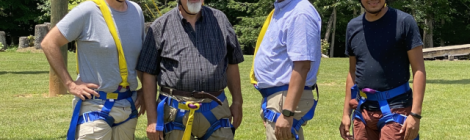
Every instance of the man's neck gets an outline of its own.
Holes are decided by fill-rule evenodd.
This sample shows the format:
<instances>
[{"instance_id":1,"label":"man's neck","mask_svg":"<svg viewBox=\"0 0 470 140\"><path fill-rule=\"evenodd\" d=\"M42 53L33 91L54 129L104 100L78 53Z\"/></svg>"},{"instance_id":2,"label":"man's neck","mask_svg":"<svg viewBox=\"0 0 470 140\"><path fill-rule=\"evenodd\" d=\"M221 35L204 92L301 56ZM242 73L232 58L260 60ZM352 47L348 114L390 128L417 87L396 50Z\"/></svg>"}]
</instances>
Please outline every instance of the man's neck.
<instances>
[{"instance_id":1,"label":"man's neck","mask_svg":"<svg viewBox=\"0 0 470 140\"><path fill-rule=\"evenodd\" d=\"M127 3L126 0L120 0L124 2L119 2L115 0L106 0L106 1L110 7L114 9L115 10L122 12L126 11L128 7L126 3Z\"/></svg>"},{"instance_id":2,"label":"man's neck","mask_svg":"<svg viewBox=\"0 0 470 140\"><path fill-rule=\"evenodd\" d=\"M192 24L196 24L195 23L201 16L202 7L201 10L201 11L194 15L187 14L184 10L182 5L181 6L177 6L179 7L179 11L180 13L183 17L185 19Z\"/></svg>"},{"instance_id":3,"label":"man's neck","mask_svg":"<svg viewBox=\"0 0 470 140\"><path fill-rule=\"evenodd\" d=\"M380 12L375 14L369 13L366 11L365 18L367 21L372 22L377 20L384 16L388 10L388 6L387 6L383 8Z\"/></svg>"}]
</instances>

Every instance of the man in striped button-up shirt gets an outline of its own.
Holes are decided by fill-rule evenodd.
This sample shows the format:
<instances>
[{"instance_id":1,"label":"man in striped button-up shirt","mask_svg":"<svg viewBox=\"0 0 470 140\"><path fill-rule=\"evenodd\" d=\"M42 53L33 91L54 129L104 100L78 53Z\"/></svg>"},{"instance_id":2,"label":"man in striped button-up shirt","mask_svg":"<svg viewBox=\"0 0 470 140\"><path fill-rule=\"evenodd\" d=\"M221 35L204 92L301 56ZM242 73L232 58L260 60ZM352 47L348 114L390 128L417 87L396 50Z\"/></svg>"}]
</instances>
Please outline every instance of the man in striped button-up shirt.
<instances>
[{"instance_id":1,"label":"man in striped button-up shirt","mask_svg":"<svg viewBox=\"0 0 470 140\"><path fill-rule=\"evenodd\" d=\"M213 100L207 99L196 99L192 97L179 96L171 93L166 93L163 89L171 89L172 93L199 92L204 91L211 93L223 90L227 85L232 95L232 104L229 108L227 101L220 99L223 103L212 109L213 114L217 119L226 118L232 118L234 129L240 125L242 117L242 101L238 63L244 60L242 52L234 31L225 14L218 10L200 5L204 0L189 1L183 0L178 2L178 6L153 22L148 31L136 69L143 72L143 88L147 109L148 125L147 134L150 139L159 139L163 138L163 132L154 129L157 124L156 117L161 115L157 114L155 98L156 98L156 83L161 87L161 93L166 97L177 99L181 102L188 101L193 101L205 103L209 103ZM194 124L192 135L200 138L204 137L211 125L210 119L203 119L207 116L201 114L195 113ZM222 129L214 130L210 137L217 139L233 139L232 129ZM172 122L178 119L178 112L177 107L169 108L166 106L164 112L165 123ZM165 132L165 139L181 139L184 131L175 129L170 133ZM183 118L187 118L188 114L187 112ZM186 120L182 121L186 126Z\"/></svg>"}]
</instances>

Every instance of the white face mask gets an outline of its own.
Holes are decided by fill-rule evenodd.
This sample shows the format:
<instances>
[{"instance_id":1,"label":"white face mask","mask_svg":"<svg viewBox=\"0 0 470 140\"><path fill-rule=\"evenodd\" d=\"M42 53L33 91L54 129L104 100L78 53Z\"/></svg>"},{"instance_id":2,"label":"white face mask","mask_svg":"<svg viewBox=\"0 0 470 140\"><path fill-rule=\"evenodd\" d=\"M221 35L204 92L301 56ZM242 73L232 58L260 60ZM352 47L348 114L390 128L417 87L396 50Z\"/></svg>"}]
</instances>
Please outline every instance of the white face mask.
<instances>
[{"instance_id":1,"label":"white face mask","mask_svg":"<svg viewBox=\"0 0 470 140\"><path fill-rule=\"evenodd\" d=\"M201 1L194 3L192 3L188 0L187 0L188 12L193 13L197 13L201 10L202 4L202 2Z\"/></svg>"}]
</instances>

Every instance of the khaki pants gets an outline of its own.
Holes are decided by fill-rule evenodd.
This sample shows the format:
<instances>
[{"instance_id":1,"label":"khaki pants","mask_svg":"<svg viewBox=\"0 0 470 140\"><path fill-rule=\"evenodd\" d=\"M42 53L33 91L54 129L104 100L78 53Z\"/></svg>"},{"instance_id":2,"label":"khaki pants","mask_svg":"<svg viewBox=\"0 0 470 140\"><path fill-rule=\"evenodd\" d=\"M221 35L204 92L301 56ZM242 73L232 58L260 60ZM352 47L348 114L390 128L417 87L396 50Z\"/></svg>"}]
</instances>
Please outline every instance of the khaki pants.
<instances>
[{"instance_id":1,"label":"khaki pants","mask_svg":"<svg viewBox=\"0 0 470 140\"><path fill-rule=\"evenodd\" d=\"M304 90L302 94L301 98L295 111L294 119L298 120L306 114L311 108L314 104L314 100L312 90ZM267 106L266 108L277 112L281 112L282 110L283 104L287 94L287 91L281 91L271 95L267 98ZM275 127L275 122L265 121L266 123L266 139L269 140L276 140L276 139L274 131ZM304 140L303 131L302 126L297 133L299 136L299 140ZM261 108L260 114L262 119L264 120L263 111ZM306 125L307 122L306 122L302 125ZM295 140L295 137L291 139Z\"/></svg>"},{"instance_id":2,"label":"khaki pants","mask_svg":"<svg viewBox=\"0 0 470 140\"><path fill-rule=\"evenodd\" d=\"M83 140L134 140L134 133L136 128L137 122L137 118L133 118L124 123L114 127L110 127L104 120L98 120L91 122L84 123L78 126L76 134L76 139ZM109 115L115 119L115 123L120 123L127 119L132 112L131 107L113 107ZM91 111L98 111L102 109L103 105L98 105L91 103L86 102L82 102L82 105L80 110L80 114ZM74 99L73 103L73 107L75 108L76 102Z\"/></svg>"},{"instance_id":3,"label":"khaki pants","mask_svg":"<svg viewBox=\"0 0 470 140\"><path fill-rule=\"evenodd\" d=\"M206 133L207 129L211 126L208 120L204 116L201 112L195 112L194 115L192 131L192 135L198 138L202 138ZM208 140L233 140L234 136L231 128L220 128L212 133ZM211 111L217 119L226 118L231 118L231 112L228 104L227 97L223 102L223 104L216 107L211 110ZM164 121L165 123L174 121L179 110L176 109L165 104L164 112ZM181 140L185 131L177 130L173 130L165 134L165 140ZM201 100L189 97L175 96L170 96L177 99L181 101L193 101L198 102L209 103L213 101L210 99ZM187 121L189 114L189 112L184 115L183 120L183 125L186 126ZM192 137L191 140L195 140ZM224 94L226 93L221 93Z\"/></svg>"}]
</instances>

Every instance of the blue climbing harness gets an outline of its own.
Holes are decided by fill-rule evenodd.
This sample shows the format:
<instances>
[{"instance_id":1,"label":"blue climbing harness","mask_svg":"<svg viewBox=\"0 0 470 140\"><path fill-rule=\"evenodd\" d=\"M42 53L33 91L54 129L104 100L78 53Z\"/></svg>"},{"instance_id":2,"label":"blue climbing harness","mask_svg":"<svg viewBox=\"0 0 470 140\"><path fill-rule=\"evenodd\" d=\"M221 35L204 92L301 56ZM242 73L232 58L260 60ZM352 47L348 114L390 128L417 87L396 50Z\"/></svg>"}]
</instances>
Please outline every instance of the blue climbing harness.
<instances>
[{"instance_id":1,"label":"blue climbing harness","mask_svg":"<svg viewBox=\"0 0 470 140\"><path fill-rule=\"evenodd\" d=\"M387 91L377 91L373 89L367 88L362 89L360 90L355 84L351 89L351 99L355 99L359 102L354 112L354 117L361 120L365 125L366 123L361 112L361 106L366 100L371 101L376 101L379 103L381 112L382 112L383 117L378 121L377 126L380 129L382 129L384 125L390 122L396 122L402 125L403 125L407 117L407 116L397 113L392 113L389 105L387 100L398 96L402 94L406 93L411 90L407 81L406 83L402 85ZM419 135L415 139L415 140L419 140Z\"/></svg>"},{"instance_id":2,"label":"blue climbing harness","mask_svg":"<svg viewBox=\"0 0 470 140\"><path fill-rule=\"evenodd\" d=\"M281 91L287 91L289 86L289 85L280 86L276 87L260 89L255 85L255 88L259 90L263 97L263 99L261 107L263 111L263 116L265 120L272 122L276 122L281 113L278 112L270 109L267 109L267 99L269 96ZM291 129L291 133L294 134L296 140L300 139L297 133L301 127L306 121L311 120L314 116L315 110L318 100L319 95L318 91L318 87L315 83L315 85L311 87L307 86L304 87L304 90L311 90L316 89L317 95L317 99L315 100L313 105L311 109L299 120L295 119L293 120L293 124Z\"/></svg>"},{"instance_id":3,"label":"blue climbing harness","mask_svg":"<svg viewBox=\"0 0 470 140\"><path fill-rule=\"evenodd\" d=\"M82 102L82 100L78 100L78 101L73 112L73 114L67 135L67 140L75 140L76 129L78 125L99 120L104 120L111 127L117 126L126 122L129 120L137 117L137 112L132 96L136 91L130 91L129 86L125 92L120 92L122 87L120 85L117 90L112 93L108 93L101 91L97 91L101 97L92 96L92 99L100 99L106 101L101 111L94 111L86 112L81 115L79 115L80 110ZM128 100L131 106L132 112L129 117L129 118L122 122L118 123L114 123L114 119L112 116L108 116L111 110L114 105L115 101L122 100L124 99Z\"/></svg>"},{"instance_id":4,"label":"blue climbing harness","mask_svg":"<svg viewBox=\"0 0 470 140\"><path fill-rule=\"evenodd\" d=\"M189 111L179 108L179 104L186 104L186 101L179 101L171 97L160 94L159 97L159 102L157 106L157 118L156 131L163 131L165 134L171 131L175 130L179 130L184 131L186 126L183 123L183 118ZM204 136L199 140L207 140L212 134L212 133L221 128L231 128L234 134L234 129L235 130L230 121L229 118L222 118L218 120L214 114L210 111L220 105L216 101L212 101L208 103L200 103L200 108L194 112L198 113L202 113L206 119L207 119L211 126L207 130ZM165 104L178 110L174 121L170 122L164 123L164 110ZM223 103L226 98L225 93L221 93L217 98Z\"/></svg>"}]
</instances>

